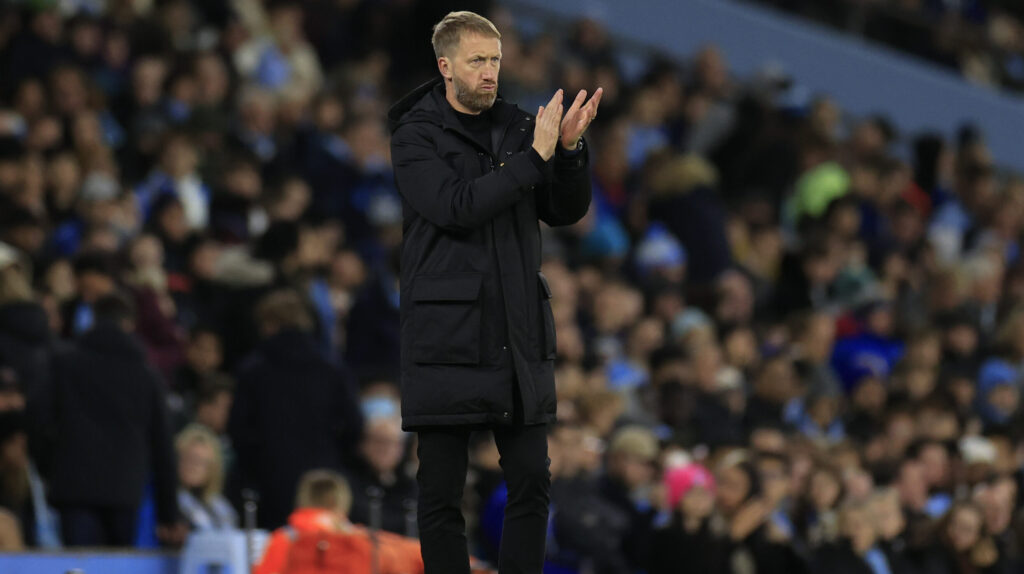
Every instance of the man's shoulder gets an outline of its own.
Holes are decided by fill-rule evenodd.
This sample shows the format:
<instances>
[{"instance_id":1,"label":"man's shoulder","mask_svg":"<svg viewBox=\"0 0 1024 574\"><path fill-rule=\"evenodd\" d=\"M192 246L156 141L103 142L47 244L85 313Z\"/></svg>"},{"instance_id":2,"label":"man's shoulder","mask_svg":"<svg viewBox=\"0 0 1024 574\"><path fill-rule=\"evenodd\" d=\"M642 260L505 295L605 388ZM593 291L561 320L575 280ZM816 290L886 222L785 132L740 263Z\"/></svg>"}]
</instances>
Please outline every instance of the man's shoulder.
<instances>
[{"instance_id":1,"label":"man's shoulder","mask_svg":"<svg viewBox=\"0 0 1024 574\"><path fill-rule=\"evenodd\" d=\"M442 130L439 122L422 119L415 121L407 121L402 123L395 128L392 134L392 141L425 140L434 140Z\"/></svg>"}]
</instances>

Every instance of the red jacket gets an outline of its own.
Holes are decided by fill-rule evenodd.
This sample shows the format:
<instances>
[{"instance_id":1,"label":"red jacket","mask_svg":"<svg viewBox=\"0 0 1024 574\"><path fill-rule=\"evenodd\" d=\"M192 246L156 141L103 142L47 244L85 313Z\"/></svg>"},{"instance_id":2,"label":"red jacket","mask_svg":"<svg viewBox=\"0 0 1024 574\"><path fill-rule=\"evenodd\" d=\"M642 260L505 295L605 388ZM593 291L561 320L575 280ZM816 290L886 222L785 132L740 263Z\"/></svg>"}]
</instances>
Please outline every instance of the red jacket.
<instances>
[{"instance_id":1,"label":"red jacket","mask_svg":"<svg viewBox=\"0 0 1024 574\"><path fill-rule=\"evenodd\" d=\"M327 510L308 508L295 510L289 518L289 528L281 528L274 532L266 549L261 563L254 569L254 574L281 574L287 566L289 552L293 542L299 535L314 533L349 534L359 541L364 541L367 548L372 546L370 534L366 528L348 523L339 525L335 515ZM378 532L376 536L378 544L379 574L422 574L424 570L419 544L417 540L386 532ZM358 570L372 573L371 563L357 565ZM365 552L351 558L363 560L372 554Z\"/></svg>"}]
</instances>

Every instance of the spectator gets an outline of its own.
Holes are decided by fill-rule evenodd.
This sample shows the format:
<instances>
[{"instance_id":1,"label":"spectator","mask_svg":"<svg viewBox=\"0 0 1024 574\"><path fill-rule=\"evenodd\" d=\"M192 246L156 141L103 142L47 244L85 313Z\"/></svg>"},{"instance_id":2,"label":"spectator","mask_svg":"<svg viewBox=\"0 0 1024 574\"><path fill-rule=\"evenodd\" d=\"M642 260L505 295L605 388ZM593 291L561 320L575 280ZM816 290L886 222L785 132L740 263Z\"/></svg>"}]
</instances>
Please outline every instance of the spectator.
<instances>
[{"instance_id":1,"label":"spectator","mask_svg":"<svg viewBox=\"0 0 1024 574\"><path fill-rule=\"evenodd\" d=\"M222 367L223 359L223 350L220 337L216 331L209 327L201 326L193 329L185 348L183 364L178 367L175 373L173 387L175 392L187 403L193 402L203 380L214 374Z\"/></svg>"},{"instance_id":2,"label":"spectator","mask_svg":"<svg viewBox=\"0 0 1024 574\"><path fill-rule=\"evenodd\" d=\"M631 571L622 546L630 525L630 517L615 504L604 500L599 485L589 474L586 458L594 455L587 452L588 433L579 426L568 424L555 424L549 433L549 455L552 459L551 471L552 475L551 505L555 510L549 520L549 528L553 533L554 541L548 545L546 567L558 571L566 569L573 571L589 568L596 572L607 573L623 573ZM491 536L492 543L500 539L500 532ZM498 548L491 550L496 555Z\"/></svg>"},{"instance_id":3,"label":"spectator","mask_svg":"<svg viewBox=\"0 0 1024 574\"><path fill-rule=\"evenodd\" d=\"M322 358L312 335L313 320L305 303L295 292L278 290L262 300L256 310L256 319L263 341L239 368L237 389L232 407L228 429L238 457L238 470L242 486L256 489L261 495L259 526L273 528L284 524L290 511L292 494L302 473L315 468L341 469L352 457L352 447L358 439L362 426L362 418L350 380L345 371Z\"/></svg>"},{"instance_id":4,"label":"spectator","mask_svg":"<svg viewBox=\"0 0 1024 574\"><path fill-rule=\"evenodd\" d=\"M687 156L670 160L654 173L652 183L653 200L649 205L649 216L653 219L664 221L667 228L687 249L687 276L698 285L713 282L732 262L727 239L725 235L725 214L721 199L716 194L718 174L710 163L698 156ZM700 244L703 248L695 251L690 246Z\"/></svg>"},{"instance_id":5,"label":"spectator","mask_svg":"<svg viewBox=\"0 0 1024 574\"><path fill-rule=\"evenodd\" d=\"M795 342L795 352L797 356L794 362L794 366L798 374L806 381L811 392L835 392L840 390L840 383L834 370L829 363L835 340L836 329L835 320L829 315L822 313L811 313L803 315L794 329L798 338Z\"/></svg>"},{"instance_id":6,"label":"spectator","mask_svg":"<svg viewBox=\"0 0 1024 574\"><path fill-rule=\"evenodd\" d=\"M74 345L56 357L48 389L35 398L39 403L34 410L41 418L40 426L53 434L43 437L50 453L50 497L61 515L63 542L69 546L124 546L133 543L138 511L148 477L152 475L155 485L157 512L161 538L170 544L181 540L168 415L162 382L147 364L144 351L132 333L135 319L132 304L119 295L101 297L93 305L94 325L79 338Z\"/></svg>"},{"instance_id":7,"label":"spectator","mask_svg":"<svg viewBox=\"0 0 1024 574\"><path fill-rule=\"evenodd\" d=\"M13 248L0 242L0 361L12 368L26 391L32 392L40 382L47 378L49 355L53 338L44 309L34 301L33 292L21 259Z\"/></svg>"},{"instance_id":8,"label":"spectator","mask_svg":"<svg viewBox=\"0 0 1024 574\"><path fill-rule=\"evenodd\" d=\"M696 411L694 415L698 440L713 447L742 445L745 440L744 415L748 406L743 386L742 376L736 371L731 372L719 366L721 353L716 344L702 344L694 347L693 352L694 361L699 365L710 363L706 370L708 374L698 377L698 391Z\"/></svg>"},{"instance_id":9,"label":"spectator","mask_svg":"<svg viewBox=\"0 0 1024 574\"><path fill-rule=\"evenodd\" d=\"M150 360L165 379L169 379L183 359L184 335L175 321L176 309L168 291L168 280L163 265L164 254L160 242L152 235L141 235L128 247L132 268L125 278L127 286L131 289L137 311L136 333L146 347Z\"/></svg>"},{"instance_id":10,"label":"spectator","mask_svg":"<svg viewBox=\"0 0 1024 574\"><path fill-rule=\"evenodd\" d=\"M766 503L757 471L740 450L723 460L716 476L718 512L726 525L728 562L740 560L753 564L757 572L805 572L807 566L789 545L786 533L770 522L771 506Z\"/></svg>"},{"instance_id":11,"label":"spectator","mask_svg":"<svg viewBox=\"0 0 1024 574\"><path fill-rule=\"evenodd\" d=\"M631 569L647 569L650 558L650 547L654 516L656 511L651 490L655 479L658 444L654 435L644 427L632 426L617 430L608 449L607 471L601 480L599 488L602 498L629 518L630 527L622 545L623 552Z\"/></svg>"},{"instance_id":12,"label":"spectator","mask_svg":"<svg viewBox=\"0 0 1024 574\"><path fill-rule=\"evenodd\" d=\"M194 230L205 227L209 219L210 190L202 181L197 172L199 158L193 142L184 134L169 134L163 144L159 166L139 188L135 190L135 196L142 218L147 221L152 217L158 198L167 195L175 198L181 203L188 228Z\"/></svg>"},{"instance_id":13,"label":"spectator","mask_svg":"<svg viewBox=\"0 0 1024 574\"><path fill-rule=\"evenodd\" d=\"M398 406L394 403L392 415L366 413L366 423L359 451L360 456L347 474L353 491L362 494L354 498L349 516L355 522L379 527L389 532L408 535L414 533L410 529L410 513L415 510L416 492L415 480L405 474L402 464L406 450L406 436L401 430L400 421L395 418ZM374 519L370 489L377 489L380 500L380 518Z\"/></svg>"},{"instance_id":14,"label":"spectator","mask_svg":"<svg viewBox=\"0 0 1024 574\"><path fill-rule=\"evenodd\" d=\"M397 260L393 256L386 266L380 265L377 271L355 292L355 300L349 313L346 329L349 336L346 358L358 372L392 367L398 363L398 291Z\"/></svg>"},{"instance_id":15,"label":"spectator","mask_svg":"<svg viewBox=\"0 0 1024 574\"><path fill-rule=\"evenodd\" d=\"M746 404L746 429L752 429L764 426L778 425L780 421L784 421L784 411L792 399L798 396L800 392L798 388L792 362L788 357L781 355L766 358L762 364L761 369L754 382L752 395Z\"/></svg>"},{"instance_id":16,"label":"spectator","mask_svg":"<svg viewBox=\"0 0 1024 574\"><path fill-rule=\"evenodd\" d=\"M305 473L298 486L297 507L289 516L288 525L274 532L261 560L255 569L256 574L286 574L293 565L297 571L302 556L308 555L312 566L317 558L331 568L373 568L382 574L415 574L424 572L418 541L384 533L370 534L365 528L352 524L347 515L352 499L352 493L344 478L333 472L320 470ZM306 549L305 539L317 542L316 546ZM335 545L323 545L323 541L333 539L340 541ZM376 552L370 549L376 541ZM370 537L377 537L374 543Z\"/></svg>"},{"instance_id":17,"label":"spectator","mask_svg":"<svg viewBox=\"0 0 1024 574\"><path fill-rule=\"evenodd\" d=\"M65 302L61 309L64 337L83 333L92 327L94 321L92 304L100 298L114 293L117 288L115 262L106 254L93 252L83 254L75 260L74 267L77 295L73 300Z\"/></svg>"},{"instance_id":18,"label":"spectator","mask_svg":"<svg viewBox=\"0 0 1024 574\"><path fill-rule=\"evenodd\" d=\"M875 526L877 537L877 546L885 555L890 571L897 572L911 571L914 567L914 562L912 556L913 549L908 546L907 533L907 522L901 510L898 492L892 488L882 488L875 491L869 501L870 521Z\"/></svg>"},{"instance_id":19,"label":"spectator","mask_svg":"<svg viewBox=\"0 0 1024 574\"><path fill-rule=\"evenodd\" d=\"M797 536L812 550L827 544L835 543L839 537L839 519L837 510L843 494L843 482L839 471L831 466L820 465L812 469L807 482L807 489L801 493L794 511L794 524Z\"/></svg>"},{"instance_id":20,"label":"spectator","mask_svg":"<svg viewBox=\"0 0 1024 574\"><path fill-rule=\"evenodd\" d=\"M979 489L975 499L983 510L986 530L992 538L1007 572L1018 570L1022 563L1020 540L1016 536L1013 527L1014 516L1017 509L1018 495L1018 486L1014 477L1006 475L998 475Z\"/></svg>"},{"instance_id":21,"label":"spectator","mask_svg":"<svg viewBox=\"0 0 1024 574\"><path fill-rule=\"evenodd\" d=\"M47 504L45 487L42 477L31 459L28 448L29 418L25 408L25 398L15 371L9 367L0 364L0 515L3 515L0 538L5 550L21 550L21 544L31 547L55 548L61 546L53 509Z\"/></svg>"},{"instance_id":22,"label":"spectator","mask_svg":"<svg viewBox=\"0 0 1024 574\"><path fill-rule=\"evenodd\" d=\"M177 437L175 443L178 456L178 478L180 486L177 496L178 504L184 518L192 530L208 530L234 528L238 527L238 515L222 493L225 471L221 448L216 436L206 428L196 425L185 428Z\"/></svg>"},{"instance_id":23,"label":"spectator","mask_svg":"<svg viewBox=\"0 0 1024 574\"><path fill-rule=\"evenodd\" d=\"M867 537L856 516L866 504L890 574L1020 572L1024 530L1018 493L1024 417L1018 389L1024 362L1022 233L1024 201L1020 176L995 163L981 131L967 125L955 135L895 131L907 119L851 114L841 94L807 94L807 78L735 74L721 50L709 45L685 59L654 57L618 41L597 16L563 27L480 1L502 33L503 96L530 103L557 89L603 86L602 115L593 124L594 209L578 225L543 229L542 268L553 294L556 423L548 435L552 480L547 567L553 572L633 573L647 545L650 571L801 572L820 557L886 574L853 544ZM69 525L81 530L84 513L127 516L141 503L143 516L153 507L142 489L157 467L174 473L155 432L159 399L151 373L165 375L176 430L198 423L214 434L224 457L227 496L236 503L242 486L260 490L263 526L283 525L301 472L322 466L351 475L353 517L369 521L365 483L385 487L385 526L405 532L402 486L414 467L377 415L394 407L398 342L398 262L403 227L380 120L393 97L420 83L431 70L412 60L450 2L215 1L140 2L13 2L0 9L0 419L0 530L2 547L54 547L59 529L44 511L46 495L68 511ZM1017 2L828 2L761 0L836 26L863 26L864 35L963 72L973 79L1019 90L1024 13ZM466 519L471 553L494 559L504 497L492 436L473 437ZM124 288L135 305L137 346L98 319L100 302ZM695 463L717 471L712 504L699 487L672 504L665 481ZM292 288L305 311L278 312L265 334L254 312L264 296ZM616 431L639 423L657 438L638 458L624 456ZM982 510L978 537L955 545L942 518L968 531L976 511L951 507L962 503ZM174 523L166 499L176 491L153 476L160 522ZM365 380L363 425L346 367ZM747 448L746 464L730 457L736 448ZM840 508L854 509L840 533Z\"/></svg>"},{"instance_id":24,"label":"spectator","mask_svg":"<svg viewBox=\"0 0 1024 574\"><path fill-rule=\"evenodd\" d=\"M194 417L196 422L225 440L228 429L229 418L233 401L235 386L234 381L224 375L211 375L202 382L197 397Z\"/></svg>"},{"instance_id":25,"label":"spectator","mask_svg":"<svg viewBox=\"0 0 1024 574\"><path fill-rule=\"evenodd\" d=\"M258 35L250 44L243 46L235 56L236 65L244 75L252 75L260 85L275 91L294 89L299 97L308 98L319 90L323 74L316 54L302 36L303 5L294 1L274 2L268 10L267 19L268 30L250 30ZM262 13L263 7L254 8Z\"/></svg>"},{"instance_id":26,"label":"spectator","mask_svg":"<svg viewBox=\"0 0 1024 574\"><path fill-rule=\"evenodd\" d=\"M682 565L696 574L708 574L727 571L727 546L723 538L712 531L710 518L714 510L715 484L713 475L700 464L689 464L667 470L665 474L665 483L667 490L667 505L673 516L670 526L657 531L652 544L653 558L650 570L652 574L665 574L678 571Z\"/></svg>"},{"instance_id":27,"label":"spectator","mask_svg":"<svg viewBox=\"0 0 1024 574\"><path fill-rule=\"evenodd\" d=\"M866 504L850 502L842 507L839 514L840 530L840 540L836 545L826 546L816 552L811 570L815 573L870 573L893 571L883 551L876 546L877 538L876 526L872 524L871 518Z\"/></svg>"},{"instance_id":28,"label":"spectator","mask_svg":"<svg viewBox=\"0 0 1024 574\"><path fill-rule=\"evenodd\" d=\"M926 558L925 571L940 574L965 574L969 572L1002 572L1005 566L1005 557L1001 556L995 542L985 533L983 512L975 503L965 501L954 504L937 525L937 537Z\"/></svg>"}]
</instances>

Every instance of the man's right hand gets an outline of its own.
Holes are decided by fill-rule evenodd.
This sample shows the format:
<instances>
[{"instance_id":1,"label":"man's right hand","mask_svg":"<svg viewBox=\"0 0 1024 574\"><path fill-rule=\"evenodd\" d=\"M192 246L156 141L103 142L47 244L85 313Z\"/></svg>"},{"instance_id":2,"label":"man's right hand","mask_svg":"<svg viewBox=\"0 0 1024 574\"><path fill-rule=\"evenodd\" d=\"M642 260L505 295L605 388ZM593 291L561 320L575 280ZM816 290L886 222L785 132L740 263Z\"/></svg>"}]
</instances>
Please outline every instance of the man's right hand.
<instances>
[{"instance_id":1,"label":"man's right hand","mask_svg":"<svg viewBox=\"0 0 1024 574\"><path fill-rule=\"evenodd\" d=\"M563 92L560 88L554 95L546 106L540 106L536 117L533 147L545 161L549 160L553 155L560 136L560 124L563 112Z\"/></svg>"}]
</instances>

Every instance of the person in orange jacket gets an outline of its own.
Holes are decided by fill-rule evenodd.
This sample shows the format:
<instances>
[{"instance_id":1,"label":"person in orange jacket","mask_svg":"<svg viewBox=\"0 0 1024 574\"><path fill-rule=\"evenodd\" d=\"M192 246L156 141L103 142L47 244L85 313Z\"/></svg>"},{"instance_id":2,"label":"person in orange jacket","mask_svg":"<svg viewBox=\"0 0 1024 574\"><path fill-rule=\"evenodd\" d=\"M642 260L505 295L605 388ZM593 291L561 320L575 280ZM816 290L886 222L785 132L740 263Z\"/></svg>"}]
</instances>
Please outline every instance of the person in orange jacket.
<instances>
[{"instance_id":1,"label":"person in orange jacket","mask_svg":"<svg viewBox=\"0 0 1024 574\"><path fill-rule=\"evenodd\" d=\"M419 542L414 539L380 531L372 533L365 527L351 523L347 517L353 497L347 482L342 476L332 471L314 470L305 474L300 482L297 499L297 509L290 515L287 526L276 530L269 541L262 560L255 568L254 574L289 574L291 550L304 535L342 536L346 544L337 551L343 554L330 557L329 562L344 561L350 572L373 572L370 562L375 554L379 565L378 574L422 574L424 569ZM372 549L376 538L376 552Z\"/></svg>"}]
</instances>

